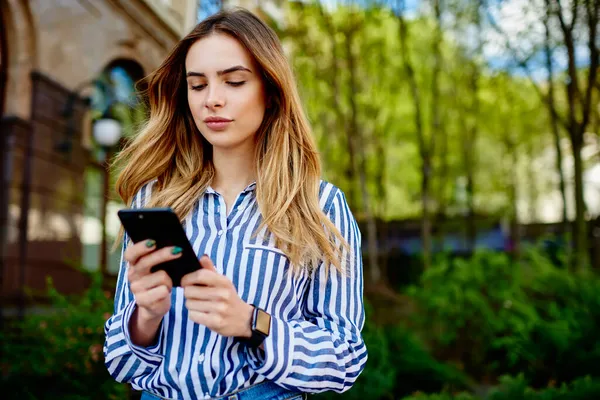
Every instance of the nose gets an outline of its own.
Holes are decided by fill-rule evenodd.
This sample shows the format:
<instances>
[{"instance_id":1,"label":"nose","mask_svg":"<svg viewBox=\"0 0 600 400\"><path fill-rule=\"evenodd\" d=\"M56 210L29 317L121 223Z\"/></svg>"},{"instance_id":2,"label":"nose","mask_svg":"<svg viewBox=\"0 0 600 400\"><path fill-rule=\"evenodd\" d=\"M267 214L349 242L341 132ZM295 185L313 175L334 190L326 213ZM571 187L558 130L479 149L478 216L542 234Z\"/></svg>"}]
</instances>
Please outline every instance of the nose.
<instances>
[{"instance_id":1,"label":"nose","mask_svg":"<svg viewBox=\"0 0 600 400\"><path fill-rule=\"evenodd\" d=\"M207 88L207 96L205 100L205 108L212 109L221 108L225 105L225 100L223 92L217 85L209 85Z\"/></svg>"}]
</instances>

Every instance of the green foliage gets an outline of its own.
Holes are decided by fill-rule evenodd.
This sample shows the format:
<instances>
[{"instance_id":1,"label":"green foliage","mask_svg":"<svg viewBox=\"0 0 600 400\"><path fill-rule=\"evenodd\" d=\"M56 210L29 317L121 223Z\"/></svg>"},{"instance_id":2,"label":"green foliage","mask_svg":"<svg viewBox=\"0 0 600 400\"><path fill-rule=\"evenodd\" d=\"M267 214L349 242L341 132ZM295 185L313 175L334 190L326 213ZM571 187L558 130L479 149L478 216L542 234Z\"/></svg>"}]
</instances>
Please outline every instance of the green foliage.
<instances>
[{"instance_id":1,"label":"green foliage","mask_svg":"<svg viewBox=\"0 0 600 400\"><path fill-rule=\"evenodd\" d=\"M339 398L350 399L395 399L418 390L432 392L447 389L464 389L467 385L467 378L453 367L441 363L433 358L414 334L402 326L381 327L373 323L367 322L362 333L369 353L367 365L352 389L341 395L330 393L319 394L316 398L325 399ZM371 314L367 303L367 315Z\"/></svg>"},{"instance_id":2,"label":"green foliage","mask_svg":"<svg viewBox=\"0 0 600 400\"><path fill-rule=\"evenodd\" d=\"M403 398L403 400L478 400L478 398L468 393L463 392L456 395L454 395L447 393L439 393L433 394L417 393L411 396Z\"/></svg>"},{"instance_id":3,"label":"green foliage","mask_svg":"<svg viewBox=\"0 0 600 400\"><path fill-rule=\"evenodd\" d=\"M425 347L423 343L416 337L414 333L401 326L393 326L386 330L389 344L388 353L394 356L395 375L394 398L399 398L416 391L435 392L445 389L452 390L465 389L468 385L468 378L460 371L454 367L436 360Z\"/></svg>"},{"instance_id":4,"label":"green foliage","mask_svg":"<svg viewBox=\"0 0 600 400\"><path fill-rule=\"evenodd\" d=\"M600 380L594 379L587 377L580 378L568 384L563 384L558 388L552 387L537 391L527 386L527 382L523 376L519 375L518 377L510 377L508 376L502 377L500 387L491 391L489 398L491 400L590 400L600 398Z\"/></svg>"},{"instance_id":5,"label":"green foliage","mask_svg":"<svg viewBox=\"0 0 600 400\"><path fill-rule=\"evenodd\" d=\"M523 373L527 380L536 386L545 386L550 382L565 382L587 374L600 375L596 367L600 361L600 347L597 342L597 328L600 322L600 278L589 274L576 274L554 265L540 252L531 250L521 261L513 261L508 255L488 252L477 253L472 259L442 259L422 275L421 285L412 287L407 291L417 302L419 311L412 321L419 332L434 349L437 357L461 365L468 374L478 379L486 380L498 375Z\"/></svg>"},{"instance_id":6,"label":"green foliage","mask_svg":"<svg viewBox=\"0 0 600 400\"><path fill-rule=\"evenodd\" d=\"M31 311L22 321L11 321L0 335L1 371L1 382L3 389L3 398L26 399L123 399L128 387L114 381L105 369L103 352L104 334L103 325L112 310L112 297L102 289L102 278L100 274L93 274L90 288L82 296L70 297L61 294L52 286L52 281L48 278L48 293L51 307L38 312Z\"/></svg>"},{"instance_id":7,"label":"green foliage","mask_svg":"<svg viewBox=\"0 0 600 400\"><path fill-rule=\"evenodd\" d=\"M351 390L341 395L330 393L319 394L316 398L324 400L341 397L345 399L357 399L374 398L372 399L386 398L393 390L396 370L395 369L396 363L393 362L392 355L389 350L389 341L385 334L385 330L381 327L367 321L363 330L362 335L368 350L368 357L367 366ZM366 312L370 316L369 308L369 304L365 304Z\"/></svg>"},{"instance_id":8,"label":"green foliage","mask_svg":"<svg viewBox=\"0 0 600 400\"><path fill-rule=\"evenodd\" d=\"M550 387L539 390L535 390L528 386L527 380L520 374L518 377L505 376L501 378L501 383L499 387L491 390L486 399L491 400L594 400L600 398L600 380L595 380L588 377L580 378L568 384L563 384L558 388ZM467 393L451 394L447 393L433 394L429 395L421 393L418 393L411 396L403 398L403 400L477 400L481 398Z\"/></svg>"},{"instance_id":9,"label":"green foliage","mask_svg":"<svg viewBox=\"0 0 600 400\"><path fill-rule=\"evenodd\" d=\"M333 181L345 191L354 212L361 217L362 201L358 195L352 196L358 186L357 177L351 178L350 144L360 133L364 145L354 151L366 160L365 172L372 213L383 219L415 217L420 215L421 165L414 105L400 47L398 17L390 10L391 2L366 2L364 8L340 3L335 7L327 7L317 2L291 2L286 5L285 23L281 34L298 79L300 92L319 145L326 178ZM523 193L548 190L555 187L550 167L536 172L535 179L531 180L532 161L541 157L553 143L548 128L548 112L531 84L526 78L491 71L456 38L467 24L457 8L474 8L474 2L462 2L453 6L447 3L448 15L456 15L459 26L445 25L441 43L434 33L436 24L431 15L422 14L406 21L409 32L408 53L412 62L419 93L423 132L425 138L436 137L437 149L432 156L431 187L430 199L433 209L441 208L448 216L466 212L464 179L466 171L466 150L475 176L475 206L478 213L509 215L514 206L508 190L515 185L523 188ZM437 80L437 91L433 90L434 44L440 44L442 69ZM436 107L440 116L440 124L437 128L431 121ZM474 127L477 131L477 140L466 140ZM354 89L350 79L351 65L355 73ZM474 74L478 74L477 89L473 87ZM349 128L355 119L357 133ZM477 111L473 105L476 98L479 105ZM356 103L355 116L351 106Z\"/></svg>"}]
</instances>

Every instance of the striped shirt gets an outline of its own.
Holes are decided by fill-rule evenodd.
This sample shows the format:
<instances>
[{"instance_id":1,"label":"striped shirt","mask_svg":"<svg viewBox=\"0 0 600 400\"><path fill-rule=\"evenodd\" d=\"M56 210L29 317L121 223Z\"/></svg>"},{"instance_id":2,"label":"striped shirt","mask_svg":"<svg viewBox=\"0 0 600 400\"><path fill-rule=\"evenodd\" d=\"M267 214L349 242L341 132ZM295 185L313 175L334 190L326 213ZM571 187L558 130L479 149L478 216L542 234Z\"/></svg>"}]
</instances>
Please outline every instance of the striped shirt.
<instances>
[{"instance_id":1,"label":"striped shirt","mask_svg":"<svg viewBox=\"0 0 600 400\"><path fill-rule=\"evenodd\" d=\"M253 183L240 193L227 216L224 198L210 187L202 195L184 222L186 233L196 253L209 255L218 271L232 281L241 299L266 311L272 316L270 335L264 340L264 350L248 347L235 338L221 336L189 319L182 287L172 288L170 309L163 319L156 344L150 347L141 347L132 343L128 329L128 323L136 305L127 280L127 262L122 260L116 288L114 313L105 324L106 341L104 347L105 362L109 372L119 382L129 382L136 390L144 390L168 399L198 399L216 397L268 380L290 390L308 392L336 391L343 392L351 387L363 369L367 359L367 351L360 333L364 323L363 293L363 279L360 232L342 191L331 184L322 181L319 190L320 206L350 245L350 257L343 257L343 275L334 268L318 268L313 273L287 274L291 264L285 254L274 246L274 237L264 229L259 235L252 235L262 221ZM152 182L143 187L134 197L132 208L142 208L152 189ZM123 252L128 241L127 236L124 241Z\"/></svg>"}]
</instances>

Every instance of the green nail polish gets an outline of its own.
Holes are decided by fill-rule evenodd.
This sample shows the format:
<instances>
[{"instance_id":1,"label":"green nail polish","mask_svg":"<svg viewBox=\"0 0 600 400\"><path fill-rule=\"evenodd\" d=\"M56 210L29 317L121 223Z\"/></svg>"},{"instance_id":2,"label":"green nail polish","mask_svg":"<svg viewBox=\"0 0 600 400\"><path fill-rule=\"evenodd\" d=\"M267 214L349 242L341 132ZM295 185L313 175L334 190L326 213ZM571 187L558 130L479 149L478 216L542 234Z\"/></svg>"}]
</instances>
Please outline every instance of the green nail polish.
<instances>
[{"instance_id":1,"label":"green nail polish","mask_svg":"<svg viewBox=\"0 0 600 400\"><path fill-rule=\"evenodd\" d=\"M175 247L171 250L171 253L174 255L180 254L182 252L182 248L181 248L177 246Z\"/></svg>"},{"instance_id":2,"label":"green nail polish","mask_svg":"<svg viewBox=\"0 0 600 400\"><path fill-rule=\"evenodd\" d=\"M147 240L145 244L147 248L149 248L153 247L156 243L154 240Z\"/></svg>"}]
</instances>

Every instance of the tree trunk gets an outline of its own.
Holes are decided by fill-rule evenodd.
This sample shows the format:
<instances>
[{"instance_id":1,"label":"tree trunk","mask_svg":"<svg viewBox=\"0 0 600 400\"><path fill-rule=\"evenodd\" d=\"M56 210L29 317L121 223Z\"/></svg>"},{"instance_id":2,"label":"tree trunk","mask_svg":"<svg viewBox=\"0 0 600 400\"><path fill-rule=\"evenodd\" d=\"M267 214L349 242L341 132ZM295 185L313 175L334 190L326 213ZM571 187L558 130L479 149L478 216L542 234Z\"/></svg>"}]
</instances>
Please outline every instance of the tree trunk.
<instances>
[{"instance_id":1,"label":"tree trunk","mask_svg":"<svg viewBox=\"0 0 600 400\"><path fill-rule=\"evenodd\" d=\"M372 284L381 281L381 271L379 267L378 258L377 229L375 219L371 208L371 204L366 181L366 163L365 144L363 139L361 130L358 126L358 111L356 101L356 95L358 91L356 80L355 61L355 57L352 50L355 30L352 26L345 33L345 38L346 54L348 65L350 84L350 93L349 97L350 103L350 137L356 140L357 149L359 150L357 154L359 163L358 171L362 200L363 212L367 222L368 250L369 269Z\"/></svg>"},{"instance_id":2,"label":"tree trunk","mask_svg":"<svg viewBox=\"0 0 600 400\"><path fill-rule=\"evenodd\" d=\"M520 254L520 241L519 222L517 208L518 193L517 190L517 180L516 167L518 160L517 151L512 143L509 147L510 156L511 160L509 173L510 177L509 195L510 201L510 232L511 250L514 257L518 258Z\"/></svg>"},{"instance_id":3,"label":"tree trunk","mask_svg":"<svg viewBox=\"0 0 600 400\"><path fill-rule=\"evenodd\" d=\"M479 95L479 79L480 71L476 59L472 59L471 64L470 88L472 96L471 111L471 123L465 144L467 147L467 153L465 154L467 182L467 205L468 209L467 216L467 231L468 247L471 252L475 250L477 233L475 205L475 178L474 176L476 160L476 146L477 142L480 106ZM480 9L481 5L481 0L476 1L474 13L475 24L477 28L477 42L476 56L481 55L483 51L481 21Z\"/></svg>"},{"instance_id":4,"label":"tree trunk","mask_svg":"<svg viewBox=\"0 0 600 400\"><path fill-rule=\"evenodd\" d=\"M433 157L436 153L436 138L442 134L441 110L439 104L440 91L439 78L441 73L442 65L441 45L443 40L442 27L442 0L433 0L433 6L436 24L434 33L432 51L434 58L434 62L432 74L431 91L431 130L430 141L428 147L428 151L429 159L427 163L430 170L429 180L433 174ZM431 183L424 183L423 191L425 192L428 199ZM433 227L428 227L430 233ZM431 224L430 217L427 218Z\"/></svg>"},{"instance_id":5,"label":"tree trunk","mask_svg":"<svg viewBox=\"0 0 600 400\"><path fill-rule=\"evenodd\" d=\"M438 205L435 222L437 233L437 237L438 245L441 250L445 250L445 227L448 201L446 195L449 174L448 145L448 135L442 124L440 128L439 135L441 140L439 152L440 162L438 177L438 186L436 198L438 201Z\"/></svg>"},{"instance_id":6,"label":"tree trunk","mask_svg":"<svg viewBox=\"0 0 600 400\"><path fill-rule=\"evenodd\" d=\"M573 137L572 141L574 161L575 200L576 210L574 236L575 250L573 259L575 270L582 270L588 267L589 263L589 253L587 243L587 229L585 217L586 206L584 198L583 175L583 164L581 154L583 144L583 140L576 140L583 137L583 132L576 135L572 135Z\"/></svg>"},{"instance_id":7,"label":"tree trunk","mask_svg":"<svg viewBox=\"0 0 600 400\"><path fill-rule=\"evenodd\" d=\"M349 207L354 210L358 210L358 204L355 186L357 182L356 147L352 134L347 130L346 117L340 106L341 102L340 77L339 55L336 38L337 32L331 17L323 7L321 2L316 2L320 15L324 22L331 48L332 56L333 94L332 93L331 104L335 113L337 121L337 127L342 129L341 135L349 157L348 163L344 171L344 175L347 183L346 190Z\"/></svg>"},{"instance_id":8,"label":"tree trunk","mask_svg":"<svg viewBox=\"0 0 600 400\"><path fill-rule=\"evenodd\" d=\"M430 195L429 191L431 170L431 159L428 147L426 143L424 129L422 122L421 100L414 70L410 57L408 46L408 31L403 14L404 8L404 2L400 0L398 15L401 50L405 70L410 88L415 114L415 124L421 160L421 197L422 213L421 236L423 247L423 257L424 269L428 269L431 263L431 227L429 205L430 207Z\"/></svg>"},{"instance_id":9,"label":"tree trunk","mask_svg":"<svg viewBox=\"0 0 600 400\"><path fill-rule=\"evenodd\" d=\"M545 56L546 66L548 73L548 93L546 98L550 119L551 127L556 154L556 166L559 177L559 186L562 203L562 215L563 233L567 234L569 230L565 179L562 165L563 161L558 118L555 104L554 83L554 77L552 61L551 39L549 26L550 10L548 7L544 20L545 34Z\"/></svg>"},{"instance_id":10,"label":"tree trunk","mask_svg":"<svg viewBox=\"0 0 600 400\"><path fill-rule=\"evenodd\" d=\"M558 18L563 35L564 42L567 52L568 64L568 77L566 87L568 110L568 121L567 126L573 153L574 162L575 206L576 214L573 238L575 243L575 253L573 259L573 268L577 270L585 269L589 264L589 255L587 241L587 228L585 219L586 209L584 197L583 172L583 162L581 155L584 139L584 132L590 120L592 105L592 92L595 85L599 61L598 38L597 36L600 6L600 0L584 0L583 8L586 12L586 17L588 36L588 46L590 57L586 87L580 87L575 55L575 42L573 33L576 25L577 17L581 11L580 2L575 0L572 9L571 21L567 22L559 1L555 0L551 4L547 1L548 12L554 15Z\"/></svg>"},{"instance_id":11,"label":"tree trunk","mask_svg":"<svg viewBox=\"0 0 600 400\"><path fill-rule=\"evenodd\" d=\"M535 170L533 166L534 157L534 147L535 145L529 138L526 143L527 155L528 159L527 168L527 191L529 207L529 216L531 221L534 222L538 221L538 214L537 210L539 197L539 193L537 185L537 175Z\"/></svg>"}]
</instances>

